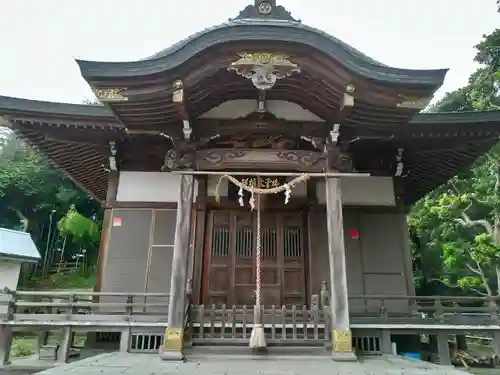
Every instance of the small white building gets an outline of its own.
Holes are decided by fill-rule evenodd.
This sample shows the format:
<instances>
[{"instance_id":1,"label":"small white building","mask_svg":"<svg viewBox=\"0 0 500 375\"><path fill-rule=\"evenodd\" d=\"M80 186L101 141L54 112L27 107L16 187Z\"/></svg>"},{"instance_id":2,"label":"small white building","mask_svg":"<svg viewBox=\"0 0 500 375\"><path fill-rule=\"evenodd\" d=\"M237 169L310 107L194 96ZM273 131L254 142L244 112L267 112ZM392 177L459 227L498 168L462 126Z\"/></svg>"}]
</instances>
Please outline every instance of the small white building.
<instances>
[{"instance_id":1,"label":"small white building","mask_svg":"<svg viewBox=\"0 0 500 375\"><path fill-rule=\"evenodd\" d=\"M6 287L12 290L16 290L18 283L22 263L35 263L39 261L41 256L29 233L0 228L0 290ZM0 305L0 314L6 312L7 306ZM8 296L0 294L0 298L8 298Z\"/></svg>"}]
</instances>

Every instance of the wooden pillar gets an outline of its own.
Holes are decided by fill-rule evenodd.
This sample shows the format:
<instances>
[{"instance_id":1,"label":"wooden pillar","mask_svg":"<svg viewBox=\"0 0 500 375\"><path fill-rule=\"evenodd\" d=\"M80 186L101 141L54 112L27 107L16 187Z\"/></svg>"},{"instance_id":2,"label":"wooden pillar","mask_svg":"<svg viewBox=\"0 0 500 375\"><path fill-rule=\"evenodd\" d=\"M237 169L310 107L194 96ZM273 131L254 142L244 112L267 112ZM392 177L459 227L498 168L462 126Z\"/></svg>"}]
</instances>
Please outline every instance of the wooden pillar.
<instances>
[{"instance_id":1,"label":"wooden pillar","mask_svg":"<svg viewBox=\"0 0 500 375\"><path fill-rule=\"evenodd\" d=\"M0 369L9 364L10 364L10 358L12 342L12 326L8 325L0 325Z\"/></svg>"},{"instance_id":2,"label":"wooden pillar","mask_svg":"<svg viewBox=\"0 0 500 375\"><path fill-rule=\"evenodd\" d=\"M449 335L447 331L438 331L437 335L437 345L439 361L439 364L444 365L451 365L451 361L450 350L448 339L449 339Z\"/></svg>"},{"instance_id":3,"label":"wooden pillar","mask_svg":"<svg viewBox=\"0 0 500 375\"><path fill-rule=\"evenodd\" d=\"M108 186L106 200L104 203L104 213L102 225L101 239L100 242L97 269L96 282L94 288L94 292L101 292L104 268L104 264L106 260L106 257L109 244L110 235L112 224L112 209L116 202L117 192L118 186L119 172L115 171L110 171L108 178ZM94 297L94 301L98 302L98 297Z\"/></svg>"},{"instance_id":4,"label":"wooden pillar","mask_svg":"<svg viewBox=\"0 0 500 375\"><path fill-rule=\"evenodd\" d=\"M57 350L57 362L62 363L67 363L69 360L69 356L72 345L73 332L72 327L68 326L67 327L63 327L60 333L60 342L59 347Z\"/></svg>"},{"instance_id":5,"label":"wooden pillar","mask_svg":"<svg viewBox=\"0 0 500 375\"><path fill-rule=\"evenodd\" d=\"M184 330L184 315L186 296L186 287L187 281L190 235L191 220L194 186L194 175L181 175L180 180L180 194L177 206L176 226L174 244L168 316L168 327L165 331L163 351L161 353L161 358L167 360L183 360Z\"/></svg>"},{"instance_id":6,"label":"wooden pillar","mask_svg":"<svg viewBox=\"0 0 500 375\"><path fill-rule=\"evenodd\" d=\"M332 340L333 356L334 360L355 361L356 357L353 352L352 343L352 336L350 328L348 301L346 266L344 236L342 206L340 179L328 177L326 183L326 206L328 237L329 257L331 300L330 304L332 309Z\"/></svg>"},{"instance_id":7,"label":"wooden pillar","mask_svg":"<svg viewBox=\"0 0 500 375\"><path fill-rule=\"evenodd\" d=\"M391 338L391 333L389 329L383 329L380 331L381 349L382 354L387 355L391 355L393 354L393 350Z\"/></svg>"}]
</instances>

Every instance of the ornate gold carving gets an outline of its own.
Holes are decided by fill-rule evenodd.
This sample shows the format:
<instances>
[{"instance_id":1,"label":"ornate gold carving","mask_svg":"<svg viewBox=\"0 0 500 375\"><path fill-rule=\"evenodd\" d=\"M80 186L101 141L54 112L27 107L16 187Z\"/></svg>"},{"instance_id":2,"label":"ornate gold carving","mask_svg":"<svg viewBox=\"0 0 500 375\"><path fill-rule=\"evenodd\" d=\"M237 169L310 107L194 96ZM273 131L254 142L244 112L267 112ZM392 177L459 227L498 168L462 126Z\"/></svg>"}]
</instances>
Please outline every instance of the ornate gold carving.
<instances>
[{"instance_id":1,"label":"ornate gold carving","mask_svg":"<svg viewBox=\"0 0 500 375\"><path fill-rule=\"evenodd\" d=\"M396 107L406 108L421 109L425 109L428 105L432 99L432 97L424 97L422 98L403 98L406 99L396 105L398 106Z\"/></svg>"},{"instance_id":2,"label":"ornate gold carving","mask_svg":"<svg viewBox=\"0 0 500 375\"><path fill-rule=\"evenodd\" d=\"M123 101L127 101L128 99L127 97L122 94L127 90L124 88L92 88L92 91L99 101L104 102Z\"/></svg>"},{"instance_id":3,"label":"ornate gold carving","mask_svg":"<svg viewBox=\"0 0 500 375\"><path fill-rule=\"evenodd\" d=\"M333 341L333 351L336 352L352 352L352 336L351 331L347 331L333 330L333 335L332 333Z\"/></svg>"},{"instance_id":4,"label":"ornate gold carving","mask_svg":"<svg viewBox=\"0 0 500 375\"><path fill-rule=\"evenodd\" d=\"M184 328L165 328L164 345L164 350L173 350L180 351L183 349L184 339Z\"/></svg>"},{"instance_id":5,"label":"ornate gold carving","mask_svg":"<svg viewBox=\"0 0 500 375\"><path fill-rule=\"evenodd\" d=\"M260 90L266 90L272 88L278 79L286 78L295 72L300 72L298 65L289 61L289 57L283 54L278 53L258 52L252 52L250 53L243 53L239 55L240 59L232 63L228 69L230 71L234 71L238 74L248 79L251 79L254 86Z\"/></svg>"}]
</instances>

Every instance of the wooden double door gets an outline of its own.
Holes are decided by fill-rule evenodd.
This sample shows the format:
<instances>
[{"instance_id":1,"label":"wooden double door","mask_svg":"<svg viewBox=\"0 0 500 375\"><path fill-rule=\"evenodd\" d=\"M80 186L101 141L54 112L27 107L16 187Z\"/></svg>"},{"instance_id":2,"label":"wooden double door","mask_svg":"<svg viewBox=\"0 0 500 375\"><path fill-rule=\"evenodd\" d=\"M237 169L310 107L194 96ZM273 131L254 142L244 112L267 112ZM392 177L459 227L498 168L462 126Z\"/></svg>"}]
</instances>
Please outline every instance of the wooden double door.
<instances>
[{"instance_id":1,"label":"wooden double door","mask_svg":"<svg viewBox=\"0 0 500 375\"><path fill-rule=\"evenodd\" d=\"M203 303L209 305L253 305L255 301L256 266L257 212L215 210L209 212L206 233L203 274ZM273 305L306 305L306 262L304 220L301 212L289 211L262 211L261 216L261 303L266 306Z\"/></svg>"}]
</instances>

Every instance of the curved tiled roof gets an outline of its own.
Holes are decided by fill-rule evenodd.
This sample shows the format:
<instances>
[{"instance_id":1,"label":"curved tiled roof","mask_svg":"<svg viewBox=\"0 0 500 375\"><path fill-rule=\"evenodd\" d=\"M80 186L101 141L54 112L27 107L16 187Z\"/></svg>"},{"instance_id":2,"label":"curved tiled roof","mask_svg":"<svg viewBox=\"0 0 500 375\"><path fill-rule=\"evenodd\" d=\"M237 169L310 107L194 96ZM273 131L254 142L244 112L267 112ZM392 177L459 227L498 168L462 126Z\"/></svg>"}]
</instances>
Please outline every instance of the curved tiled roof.
<instances>
[{"instance_id":1,"label":"curved tiled roof","mask_svg":"<svg viewBox=\"0 0 500 375\"><path fill-rule=\"evenodd\" d=\"M42 114L57 115L90 117L107 117L111 119L115 117L107 107L102 105L80 104L76 104L55 102L41 101L4 96L0 96L0 116L5 115L4 111L26 112L30 112Z\"/></svg>"},{"instance_id":2,"label":"curved tiled roof","mask_svg":"<svg viewBox=\"0 0 500 375\"><path fill-rule=\"evenodd\" d=\"M147 75L170 70L180 66L194 56L206 49L220 44L241 41L271 41L297 44L316 49L336 60L340 61L346 68L368 78L386 82L433 85L437 87L441 85L446 74L447 69L431 70L418 70L393 68L376 61L336 38L322 31L297 22L268 19L237 19L201 31L176 44L145 59L128 62L101 62L77 60L84 77L129 77Z\"/></svg>"}]
</instances>

